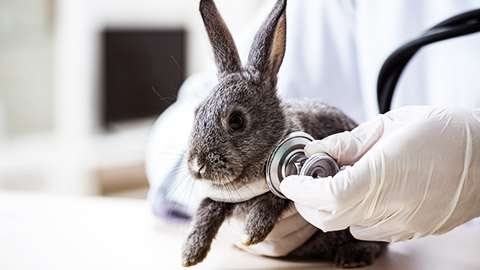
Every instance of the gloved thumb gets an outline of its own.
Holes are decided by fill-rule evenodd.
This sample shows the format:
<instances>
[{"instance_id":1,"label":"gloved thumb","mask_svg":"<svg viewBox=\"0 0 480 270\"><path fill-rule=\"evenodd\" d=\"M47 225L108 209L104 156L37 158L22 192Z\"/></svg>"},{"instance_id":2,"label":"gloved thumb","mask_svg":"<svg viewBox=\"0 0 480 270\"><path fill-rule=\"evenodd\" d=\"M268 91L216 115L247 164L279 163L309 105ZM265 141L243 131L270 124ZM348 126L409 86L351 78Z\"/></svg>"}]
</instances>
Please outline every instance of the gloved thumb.
<instances>
[{"instance_id":1,"label":"gloved thumb","mask_svg":"<svg viewBox=\"0 0 480 270\"><path fill-rule=\"evenodd\" d=\"M311 208L304 206L300 204L294 204L299 214L309 223L322 230L323 232L336 231L345 229L362 220L360 215L356 211L348 210L344 213L333 214L329 212L323 211L316 211Z\"/></svg>"},{"instance_id":2,"label":"gloved thumb","mask_svg":"<svg viewBox=\"0 0 480 270\"><path fill-rule=\"evenodd\" d=\"M326 153L336 160L340 166L347 165L351 165L357 162L372 146L376 144L383 134L385 122L390 120L382 115L380 115L370 121L363 123L351 131L335 134L327 137L321 140L316 140L307 144L306 145L304 150L307 157L309 157L317 153Z\"/></svg>"}]
</instances>

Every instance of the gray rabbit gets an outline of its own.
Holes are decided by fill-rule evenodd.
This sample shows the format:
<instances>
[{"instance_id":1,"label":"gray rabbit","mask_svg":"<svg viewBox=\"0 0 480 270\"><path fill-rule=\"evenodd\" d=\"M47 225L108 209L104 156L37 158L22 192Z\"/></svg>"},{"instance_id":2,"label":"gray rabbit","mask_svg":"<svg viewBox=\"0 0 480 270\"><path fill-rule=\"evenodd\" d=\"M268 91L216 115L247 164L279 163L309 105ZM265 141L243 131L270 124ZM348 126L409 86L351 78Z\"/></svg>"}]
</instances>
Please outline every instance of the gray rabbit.
<instances>
[{"instance_id":1,"label":"gray rabbit","mask_svg":"<svg viewBox=\"0 0 480 270\"><path fill-rule=\"evenodd\" d=\"M339 110L320 101L308 100L281 100L276 93L277 74L282 63L285 51L286 27L286 0L279 0L255 37L246 66L242 66L232 37L212 0L200 0L200 10L213 50L218 73L219 82L206 99L195 111L195 121L190 141L188 160L190 172L195 181L208 181L217 187L232 191L255 181L265 181L265 167L269 154L281 140L294 131L305 131L318 140L329 135L354 128L357 124ZM236 203L220 202L207 198L202 201L195 216L191 231L185 241L182 253L183 266L191 266L200 262L206 257L213 239L224 221L234 215L245 216L245 224L244 231L247 236L246 245L252 245L263 241L272 230L280 215L293 205L291 201L279 198L269 192L243 202ZM325 233L319 230L304 244L290 253L289 257L333 260L338 267L358 267L371 264L386 245L385 243L361 241L354 239L347 229L342 231Z\"/></svg>"}]
</instances>

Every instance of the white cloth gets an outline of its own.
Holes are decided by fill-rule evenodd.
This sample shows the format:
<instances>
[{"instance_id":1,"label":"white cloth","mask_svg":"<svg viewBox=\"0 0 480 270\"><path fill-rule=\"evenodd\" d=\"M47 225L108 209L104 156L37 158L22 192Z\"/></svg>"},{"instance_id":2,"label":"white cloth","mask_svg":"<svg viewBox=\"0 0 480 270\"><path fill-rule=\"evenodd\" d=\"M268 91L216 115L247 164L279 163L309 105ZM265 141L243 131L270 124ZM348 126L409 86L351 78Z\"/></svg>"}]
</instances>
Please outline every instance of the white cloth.
<instances>
[{"instance_id":1,"label":"white cloth","mask_svg":"<svg viewBox=\"0 0 480 270\"><path fill-rule=\"evenodd\" d=\"M297 209L306 220L325 231L341 230L349 227L352 234L359 239L394 242L408 240L447 232L472 219L480 216L480 135L480 109L469 109L457 107L423 106L414 106L393 110L384 115L380 115L371 121L363 123L350 132L339 133L309 144L305 147L307 156L317 153L326 153L335 158L340 165L352 165L332 177L320 179L302 176L286 177L280 186L282 193L294 201Z\"/></svg>"},{"instance_id":2,"label":"white cloth","mask_svg":"<svg viewBox=\"0 0 480 270\"><path fill-rule=\"evenodd\" d=\"M183 84L179 92L178 101L172 105L158 118L153 127L149 139L146 155L146 172L150 186L148 198L153 207L154 213L161 216L164 211L168 212L172 210L185 212L186 215L193 215L204 194L197 191L198 182L191 179L188 174L186 159L187 144L194 118L193 109L205 98L208 93L207 89L213 87L215 76L209 78L208 74L197 74L189 77ZM176 207L176 209L162 209L165 207Z\"/></svg>"}]
</instances>

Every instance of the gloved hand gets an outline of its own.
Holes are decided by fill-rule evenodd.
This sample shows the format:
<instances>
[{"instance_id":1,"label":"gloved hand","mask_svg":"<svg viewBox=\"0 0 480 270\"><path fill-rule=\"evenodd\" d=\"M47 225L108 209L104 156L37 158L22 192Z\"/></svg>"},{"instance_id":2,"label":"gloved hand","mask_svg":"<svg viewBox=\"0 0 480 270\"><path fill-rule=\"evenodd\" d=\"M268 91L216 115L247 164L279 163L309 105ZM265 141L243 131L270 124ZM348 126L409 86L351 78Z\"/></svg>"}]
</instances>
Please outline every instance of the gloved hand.
<instances>
[{"instance_id":1,"label":"gloved hand","mask_svg":"<svg viewBox=\"0 0 480 270\"><path fill-rule=\"evenodd\" d=\"M276 257L285 256L308 240L318 229L303 219L294 207L292 207L283 213L273 230L269 234L265 240L255 245L246 246L241 243L245 222L244 220L233 217L223 223L219 231L219 236L238 247L250 253L266 256Z\"/></svg>"},{"instance_id":2,"label":"gloved hand","mask_svg":"<svg viewBox=\"0 0 480 270\"><path fill-rule=\"evenodd\" d=\"M296 208L305 219L324 231L340 230L349 227L353 236L359 239L395 242L417 238L433 234L442 234L480 215L480 109L424 107L407 107L391 111L359 126L350 132L339 133L306 145L305 149L307 157L320 152L326 153L333 157L340 165L351 165L333 177L314 179L310 177L290 176L283 180L280 187L283 194L295 202Z\"/></svg>"}]
</instances>

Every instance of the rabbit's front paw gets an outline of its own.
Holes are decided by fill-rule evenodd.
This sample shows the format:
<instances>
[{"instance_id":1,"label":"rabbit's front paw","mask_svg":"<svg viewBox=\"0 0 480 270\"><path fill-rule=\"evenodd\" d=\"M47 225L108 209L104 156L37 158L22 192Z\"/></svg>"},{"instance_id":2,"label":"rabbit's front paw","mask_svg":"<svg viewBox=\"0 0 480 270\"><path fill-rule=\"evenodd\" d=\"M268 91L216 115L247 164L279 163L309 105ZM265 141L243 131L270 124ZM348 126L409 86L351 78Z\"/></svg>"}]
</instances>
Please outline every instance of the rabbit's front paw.
<instances>
[{"instance_id":1,"label":"rabbit's front paw","mask_svg":"<svg viewBox=\"0 0 480 270\"><path fill-rule=\"evenodd\" d=\"M183 247L182 254L182 266L187 267L189 267L197 264L203 261L206 257L208 252L209 252L210 246L204 244L197 240L200 240L194 236L190 236L185 243Z\"/></svg>"},{"instance_id":2,"label":"rabbit's front paw","mask_svg":"<svg viewBox=\"0 0 480 270\"><path fill-rule=\"evenodd\" d=\"M243 245L248 246L262 242L268 235L272 230L274 226L274 224L269 225L265 227L265 224L253 223L247 223L245 229L245 233L242 237L241 242Z\"/></svg>"}]
</instances>

